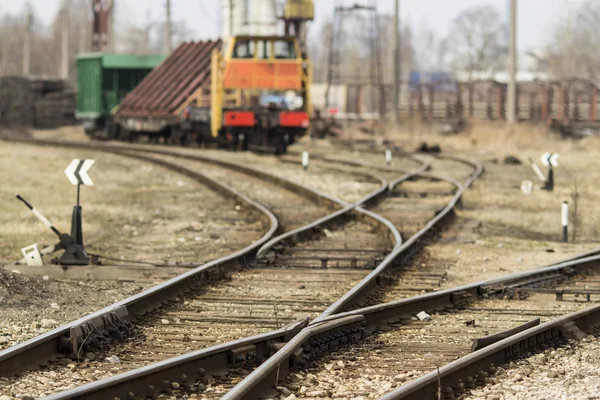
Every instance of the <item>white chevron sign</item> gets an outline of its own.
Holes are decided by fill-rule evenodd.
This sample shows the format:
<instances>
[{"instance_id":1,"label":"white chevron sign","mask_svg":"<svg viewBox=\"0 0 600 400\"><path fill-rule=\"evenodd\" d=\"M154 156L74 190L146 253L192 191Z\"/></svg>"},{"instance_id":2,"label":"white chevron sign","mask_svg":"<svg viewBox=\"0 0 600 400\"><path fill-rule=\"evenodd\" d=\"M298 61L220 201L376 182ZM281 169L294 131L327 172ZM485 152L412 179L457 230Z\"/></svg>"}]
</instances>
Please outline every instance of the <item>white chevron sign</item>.
<instances>
[{"instance_id":1,"label":"white chevron sign","mask_svg":"<svg viewBox=\"0 0 600 400\"><path fill-rule=\"evenodd\" d=\"M547 152L542 155L540 159L542 163L546 166L549 166L558 167L558 162L559 154L557 153L553 153Z\"/></svg>"},{"instance_id":2,"label":"white chevron sign","mask_svg":"<svg viewBox=\"0 0 600 400\"><path fill-rule=\"evenodd\" d=\"M72 185L79 185L94 186L93 182L87 173L92 166L96 160L84 160L74 159L64 171L67 177Z\"/></svg>"}]
</instances>

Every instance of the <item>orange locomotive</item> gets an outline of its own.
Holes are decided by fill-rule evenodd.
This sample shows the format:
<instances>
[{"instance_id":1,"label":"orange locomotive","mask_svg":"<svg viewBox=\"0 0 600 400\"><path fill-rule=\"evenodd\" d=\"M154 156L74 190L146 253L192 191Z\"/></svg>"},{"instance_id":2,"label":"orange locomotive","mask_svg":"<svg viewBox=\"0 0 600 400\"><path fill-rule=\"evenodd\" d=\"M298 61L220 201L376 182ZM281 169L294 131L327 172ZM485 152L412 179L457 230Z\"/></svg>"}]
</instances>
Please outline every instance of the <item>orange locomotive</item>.
<instances>
[{"instance_id":1,"label":"orange locomotive","mask_svg":"<svg viewBox=\"0 0 600 400\"><path fill-rule=\"evenodd\" d=\"M292 37L266 36L236 36L231 39L225 58L217 51L213 51L212 60L211 107L211 132L213 137L224 136L234 147L273 150L284 153L286 148L298 136L304 133L309 124L310 97L309 90L312 78L312 69L308 60L303 57L296 39Z\"/></svg>"}]
</instances>

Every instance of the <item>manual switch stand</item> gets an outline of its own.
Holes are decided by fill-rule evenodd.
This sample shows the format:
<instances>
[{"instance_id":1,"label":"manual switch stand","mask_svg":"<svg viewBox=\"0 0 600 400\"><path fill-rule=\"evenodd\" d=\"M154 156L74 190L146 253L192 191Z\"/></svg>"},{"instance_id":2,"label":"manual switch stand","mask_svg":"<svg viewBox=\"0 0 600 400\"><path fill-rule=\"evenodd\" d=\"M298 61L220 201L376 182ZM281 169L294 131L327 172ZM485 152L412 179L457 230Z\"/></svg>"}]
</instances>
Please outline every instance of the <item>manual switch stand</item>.
<instances>
[{"instance_id":1,"label":"manual switch stand","mask_svg":"<svg viewBox=\"0 0 600 400\"><path fill-rule=\"evenodd\" d=\"M43 250L39 253L42 255L50 254L65 248L65 253L59 258L59 263L63 265L89 265L89 258L83 249L83 244L77 244L73 236L73 227L71 235L61 233L57 228L26 200L18 194L15 196L26 205L38 219L53 231L59 237L59 243ZM79 228L81 225L81 214L79 210Z\"/></svg>"},{"instance_id":2,"label":"manual switch stand","mask_svg":"<svg viewBox=\"0 0 600 400\"><path fill-rule=\"evenodd\" d=\"M86 173L94 163L94 160L73 160L64 172L72 184L77 186L77 203L73 209L70 235L61 233L57 228L27 201L17 193L16 197L26 205L38 219L53 231L59 238L59 243L44 250L40 254L50 254L61 249L65 250L59 259L59 264L67 266L74 266L79 265L84 266L89 264L90 258L84 250L82 228L82 209L80 205L80 189L81 185L92 186L93 182Z\"/></svg>"},{"instance_id":3,"label":"manual switch stand","mask_svg":"<svg viewBox=\"0 0 600 400\"><path fill-rule=\"evenodd\" d=\"M89 265L89 257L84 250L82 228L82 209L80 205L80 191L81 185L92 186L93 182L86 173L96 161L92 160L81 160L75 159L70 164L65 171L67 177L73 185L77 185L77 203L73 209L71 227L71 243L67 244L65 251L58 261L63 265Z\"/></svg>"}]
</instances>

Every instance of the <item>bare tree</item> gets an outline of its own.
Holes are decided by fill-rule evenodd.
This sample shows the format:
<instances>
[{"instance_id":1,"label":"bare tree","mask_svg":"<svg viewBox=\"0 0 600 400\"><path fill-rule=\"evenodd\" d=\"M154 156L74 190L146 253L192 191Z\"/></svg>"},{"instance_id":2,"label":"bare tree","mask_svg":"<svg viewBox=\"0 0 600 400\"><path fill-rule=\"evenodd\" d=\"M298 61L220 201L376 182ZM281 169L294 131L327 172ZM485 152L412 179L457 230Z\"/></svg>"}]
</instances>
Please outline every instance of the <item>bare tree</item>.
<instances>
[{"instance_id":1,"label":"bare tree","mask_svg":"<svg viewBox=\"0 0 600 400\"><path fill-rule=\"evenodd\" d=\"M346 22L342 28L343 32L338 33L338 37L341 42L337 44L339 57L343 60L337 60L339 64L343 65L344 71L340 71L343 76L359 79L368 80L370 60L370 48L371 42L365 38L366 22L359 19L356 25ZM314 68L314 82L325 82L327 78L327 68L329 57L329 47L333 26L332 21L328 20L322 26L320 32L308 41L308 53L312 60ZM403 71L409 70L414 61L415 53L411 26L403 25L401 32L401 48L400 57ZM379 15L380 44L381 48L386 49L386 44L393 43L394 28L393 15ZM382 51L381 60L382 64L383 82L391 85L392 80L394 56L392 51ZM357 83L355 82L343 82L347 83Z\"/></svg>"},{"instance_id":2,"label":"bare tree","mask_svg":"<svg viewBox=\"0 0 600 400\"><path fill-rule=\"evenodd\" d=\"M23 68L23 59L24 45L29 15L29 9L26 6L18 15L6 14L0 17L0 36L2 39L0 42L0 75L21 75ZM33 46L35 43L35 39L41 29L39 22L33 14L32 38ZM32 64L32 71L36 68Z\"/></svg>"},{"instance_id":3,"label":"bare tree","mask_svg":"<svg viewBox=\"0 0 600 400\"><path fill-rule=\"evenodd\" d=\"M448 58L448 39L438 37L433 28L428 24L426 20L422 20L415 32L414 39L416 46L414 67L422 71L443 70L447 69L449 65Z\"/></svg>"},{"instance_id":4,"label":"bare tree","mask_svg":"<svg viewBox=\"0 0 600 400\"><path fill-rule=\"evenodd\" d=\"M413 35L412 28L407 24L402 24L400 34L401 40L400 55L401 71L404 76L414 66L416 56L415 47L413 45ZM393 15L382 15L380 18L382 48L387 49L390 43L393 43L394 33L394 26ZM394 71L393 67L394 61L394 51L382 51L383 74L385 83L390 85L393 81L393 75Z\"/></svg>"},{"instance_id":5,"label":"bare tree","mask_svg":"<svg viewBox=\"0 0 600 400\"><path fill-rule=\"evenodd\" d=\"M125 25L124 28L116 32L118 46L116 51L127 54L162 54L164 51L164 41L163 36L165 31L164 26L164 21L152 21L148 18L147 22L143 26L139 26L130 24ZM171 30L172 34L172 43L175 48L183 42L191 40L193 36L193 32L186 24L184 20L173 22Z\"/></svg>"},{"instance_id":6,"label":"bare tree","mask_svg":"<svg viewBox=\"0 0 600 400\"><path fill-rule=\"evenodd\" d=\"M600 2L588 0L577 9L563 16L561 20L557 22L546 50L546 60L548 64L549 71L554 78L577 77L588 78L594 80L600 80L600 39L597 33L597 26L600 19Z\"/></svg>"},{"instance_id":7,"label":"bare tree","mask_svg":"<svg viewBox=\"0 0 600 400\"><path fill-rule=\"evenodd\" d=\"M121 53L130 54L149 54L152 44L150 41L150 28L145 29L134 25L129 24L121 28L115 34L120 38L116 42L117 44L116 51Z\"/></svg>"},{"instance_id":8,"label":"bare tree","mask_svg":"<svg viewBox=\"0 0 600 400\"><path fill-rule=\"evenodd\" d=\"M489 5L483 5L467 9L454 18L451 24L451 29L446 41L454 67L467 71L471 74L475 71L486 70L494 71L504 67L507 53L507 27L497 9Z\"/></svg>"}]
</instances>

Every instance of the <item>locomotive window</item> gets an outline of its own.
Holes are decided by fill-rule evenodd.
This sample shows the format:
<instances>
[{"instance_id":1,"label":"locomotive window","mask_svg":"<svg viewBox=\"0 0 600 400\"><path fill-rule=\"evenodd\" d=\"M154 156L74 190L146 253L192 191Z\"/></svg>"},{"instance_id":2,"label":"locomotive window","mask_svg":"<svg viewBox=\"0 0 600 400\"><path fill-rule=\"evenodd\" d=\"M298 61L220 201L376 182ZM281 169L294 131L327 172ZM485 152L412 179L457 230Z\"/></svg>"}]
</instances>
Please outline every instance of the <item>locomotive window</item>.
<instances>
[{"instance_id":1,"label":"locomotive window","mask_svg":"<svg viewBox=\"0 0 600 400\"><path fill-rule=\"evenodd\" d=\"M280 59L297 59L296 50L294 44L294 42L281 40L277 40L274 44L275 50L275 58Z\"/></svg>"},{"instance_id":2,"label":"locomotive window","mask_svg":"<svg viewBox=\"0 0 600 400\"><path fill-rule=\"evenodd\" d=\"M257 44L257 58L260 59L267 59L271 58L272 53L272 49L271 42L266 40L260 40L256 42Z\"/></svg>"},{"instance_id":3,"label":"locomotive window","mask_svg":"<svg viewBox=\"0 0 600 400\"><path fill-rule=\"evenodd\" d=\"M245 40L243 41L237 41L235 45L233 53L232 58L242 58L246 59L254 57L254 42Z\"/></svg>"}]
</instances>

